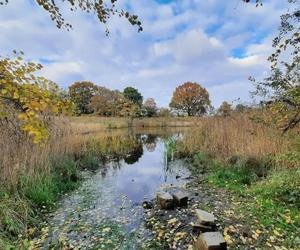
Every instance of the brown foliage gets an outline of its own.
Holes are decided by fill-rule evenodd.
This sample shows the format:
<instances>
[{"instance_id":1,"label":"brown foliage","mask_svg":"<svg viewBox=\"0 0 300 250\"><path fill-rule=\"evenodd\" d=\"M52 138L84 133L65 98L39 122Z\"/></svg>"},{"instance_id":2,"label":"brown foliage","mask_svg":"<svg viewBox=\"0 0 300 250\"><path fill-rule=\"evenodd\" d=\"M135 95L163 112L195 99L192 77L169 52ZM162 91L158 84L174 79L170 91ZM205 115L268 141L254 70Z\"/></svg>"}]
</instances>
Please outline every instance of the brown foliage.
<instances>
[{"instance_id":1,"label":"brown foliage","mask_svg":"<svg viewBox=\"0 0 300 250\"><path fill-rule=\"evenodd\" d=\"M104 87L98 87L97 93L96 94L91 100L90 106L94 113L95 113L102 116L118 116L120 111L119 108L122 103L122 101L124 98L122 95L119 91L113 91L108 89Z\"/></svg>"},{"instance_id":2,"label":"brown foliage","mask_svg":"<svg viewBox=\"0 0 300 250\"><path fill-rule=\"evenodd\" d=\"M207 109L210 105L209 94L207 90L199 85L199 84L191 82L187 82L177 87L173 94L172 101L171 99L170 107L180 112L186 113L189 117L190 116L202 115L206 113Z\"/></svg>"}]
</instances>

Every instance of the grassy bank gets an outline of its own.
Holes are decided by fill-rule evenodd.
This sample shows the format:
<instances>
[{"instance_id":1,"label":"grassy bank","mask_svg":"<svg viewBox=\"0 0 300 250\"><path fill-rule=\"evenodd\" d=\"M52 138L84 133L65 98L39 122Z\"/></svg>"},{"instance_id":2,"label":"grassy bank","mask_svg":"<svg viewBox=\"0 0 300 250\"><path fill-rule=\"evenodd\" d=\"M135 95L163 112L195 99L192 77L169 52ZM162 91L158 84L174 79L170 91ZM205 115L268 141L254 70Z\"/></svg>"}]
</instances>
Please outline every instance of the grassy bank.
<instances>
[{"instance_id":1,"label":"grassy bank","mask_svg":"<svg viewBox=\"0 0 300 250\"><path fill-rule=\"evenodd\" d=\"M299 249L299 243L300 213L300 163L299 138L295 130L288 135L284 135L272 128L253 122L246 115L226 118L211 118L203 119L191 133L187 133L182 140L177 143L175 151L177 155L187 157L191 162L191 171L196 178L196 182L205 183L216 189L221 193L225 192L232 205L225 211L220 211L219 217L231 218L222 222L225 229L224 234L232 249L247 245L263 248L288 249Z\"/></svg>"}]
</instances>

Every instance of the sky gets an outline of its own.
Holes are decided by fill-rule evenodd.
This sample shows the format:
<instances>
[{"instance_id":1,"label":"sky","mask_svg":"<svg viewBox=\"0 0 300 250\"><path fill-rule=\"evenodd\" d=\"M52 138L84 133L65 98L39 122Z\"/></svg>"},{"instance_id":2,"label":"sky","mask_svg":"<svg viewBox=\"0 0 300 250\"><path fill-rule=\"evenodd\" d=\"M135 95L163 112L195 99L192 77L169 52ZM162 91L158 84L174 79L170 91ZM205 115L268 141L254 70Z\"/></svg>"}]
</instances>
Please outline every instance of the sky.
<instances>
[{"instance_id":1,"label":"sky","mask_svg":"<svg viewBox=\"0 0 300 250\"><path fill-rule=\"evenodd\" d=\"M123 18L114 17L106 24L110 31L109 37L105 35L105 27L93 15L80 12L71 12L67 10L67 4L61 4L61 10L66 20L74 26L71 31L57 29L46 12L42 9L32 0L13 0L6 6L0 6L0 27L1 31L0 46L0 55L11 55L14 49L24 51L26 59L42 63L44 67L41 74L57 83L65 89L74 82L86 80L108 88L122 90L129 85L138 89L145 98L152 97L156 100L159 106L168 106L174 90L177 86L185 82L190 81L199 83L209 91L212 103L216 108L224 101L236 103L238 98L243 103L253 102L249 93L253 87L248 78L252 76L261 79L267 76L269 71L269 64L266 59L272 52L272 39L276 36L281 14L287 10L287 1L281 0L265 0L263 6L258 8L253 5L245 4L238 0L118 0L118 6L137 14L142 22L144 31L140 33Z\"/></svg>"}]
</instances>

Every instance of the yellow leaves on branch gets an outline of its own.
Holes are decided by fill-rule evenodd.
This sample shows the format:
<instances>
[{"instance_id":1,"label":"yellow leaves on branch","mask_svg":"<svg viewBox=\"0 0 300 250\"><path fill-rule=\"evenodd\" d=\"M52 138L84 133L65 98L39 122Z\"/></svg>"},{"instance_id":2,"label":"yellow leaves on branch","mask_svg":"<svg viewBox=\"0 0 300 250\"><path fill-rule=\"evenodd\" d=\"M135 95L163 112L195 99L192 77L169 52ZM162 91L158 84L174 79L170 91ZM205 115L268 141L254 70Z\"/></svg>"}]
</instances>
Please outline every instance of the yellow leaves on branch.
<instances>
[{"instance_id":1,"label":"yellow leaves on branch","mask_svg":"<svg viewBox=\"0 0 300 250\"><path fill-rule=\"evenodd\" d=\"M17 116L21 124L21 129L25 132L33 137L33 143L45 143L49 137L47 126L44 118L72 110L72 103L65 96L62 90L54 83L46 79L46 78L34 75L38 71L43 67L41 65L31 62L24 62L23 58L19 56L15 52L15 57L11 58L0 58L0 120L4 117L8 119L13 116ZM4 110L10 110L11 113L1 112ZM14 108L13 109L8 109L9 106Z\"/></svg>"}]
</instances>

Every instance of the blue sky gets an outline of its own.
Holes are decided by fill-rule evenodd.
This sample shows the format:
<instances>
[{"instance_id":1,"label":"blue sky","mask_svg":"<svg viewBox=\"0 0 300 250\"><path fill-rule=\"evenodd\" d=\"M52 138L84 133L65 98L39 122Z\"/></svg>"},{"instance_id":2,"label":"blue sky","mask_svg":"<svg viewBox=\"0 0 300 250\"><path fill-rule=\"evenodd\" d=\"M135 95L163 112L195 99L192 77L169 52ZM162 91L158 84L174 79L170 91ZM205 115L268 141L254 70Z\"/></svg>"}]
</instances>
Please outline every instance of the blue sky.
<instances>
[{"instance_id":1,"label":"blue sky","mask_svg":"<svg viewBox=\"0 0 300 250\"><path fill-rule=\"evenodd\" d=\"M59 30L43 10L38 7L33 1L23 0L11 1L8 6L0 7L0 24L1 32L0 45L1 55L9 55L15 49L24 51L27 59L41 62L44 66L42 74L66 88L75 81L88 80L109 88L122 90L127 86L137 87L145 97L154 97L160 106L167 106L169 102L175 87L186 81L192 81L197 82L208 89L213 105L217 106L225 100L230 102L240 97L243 102L251 102L249 92L252 86L248 79L250 75L261 79L268 74L269 65L266 60L267 56L272 52L272 39L276 34L281 15L287 9L287 0L265 0L263 7L258 8L243 3L238 0L230 0L226 1L212 0L119 0L119 6L127 8L138 14L143 23L144 31L140 33L123 19L115 17L109 21L108 26L111 32L109 36L105 36L105 27L97 22L96 17L79 12L73 13L68 11L62 3L62 11L67 21L71 22L74 28L72 31Z\"/></svg>"}]
</instances>

